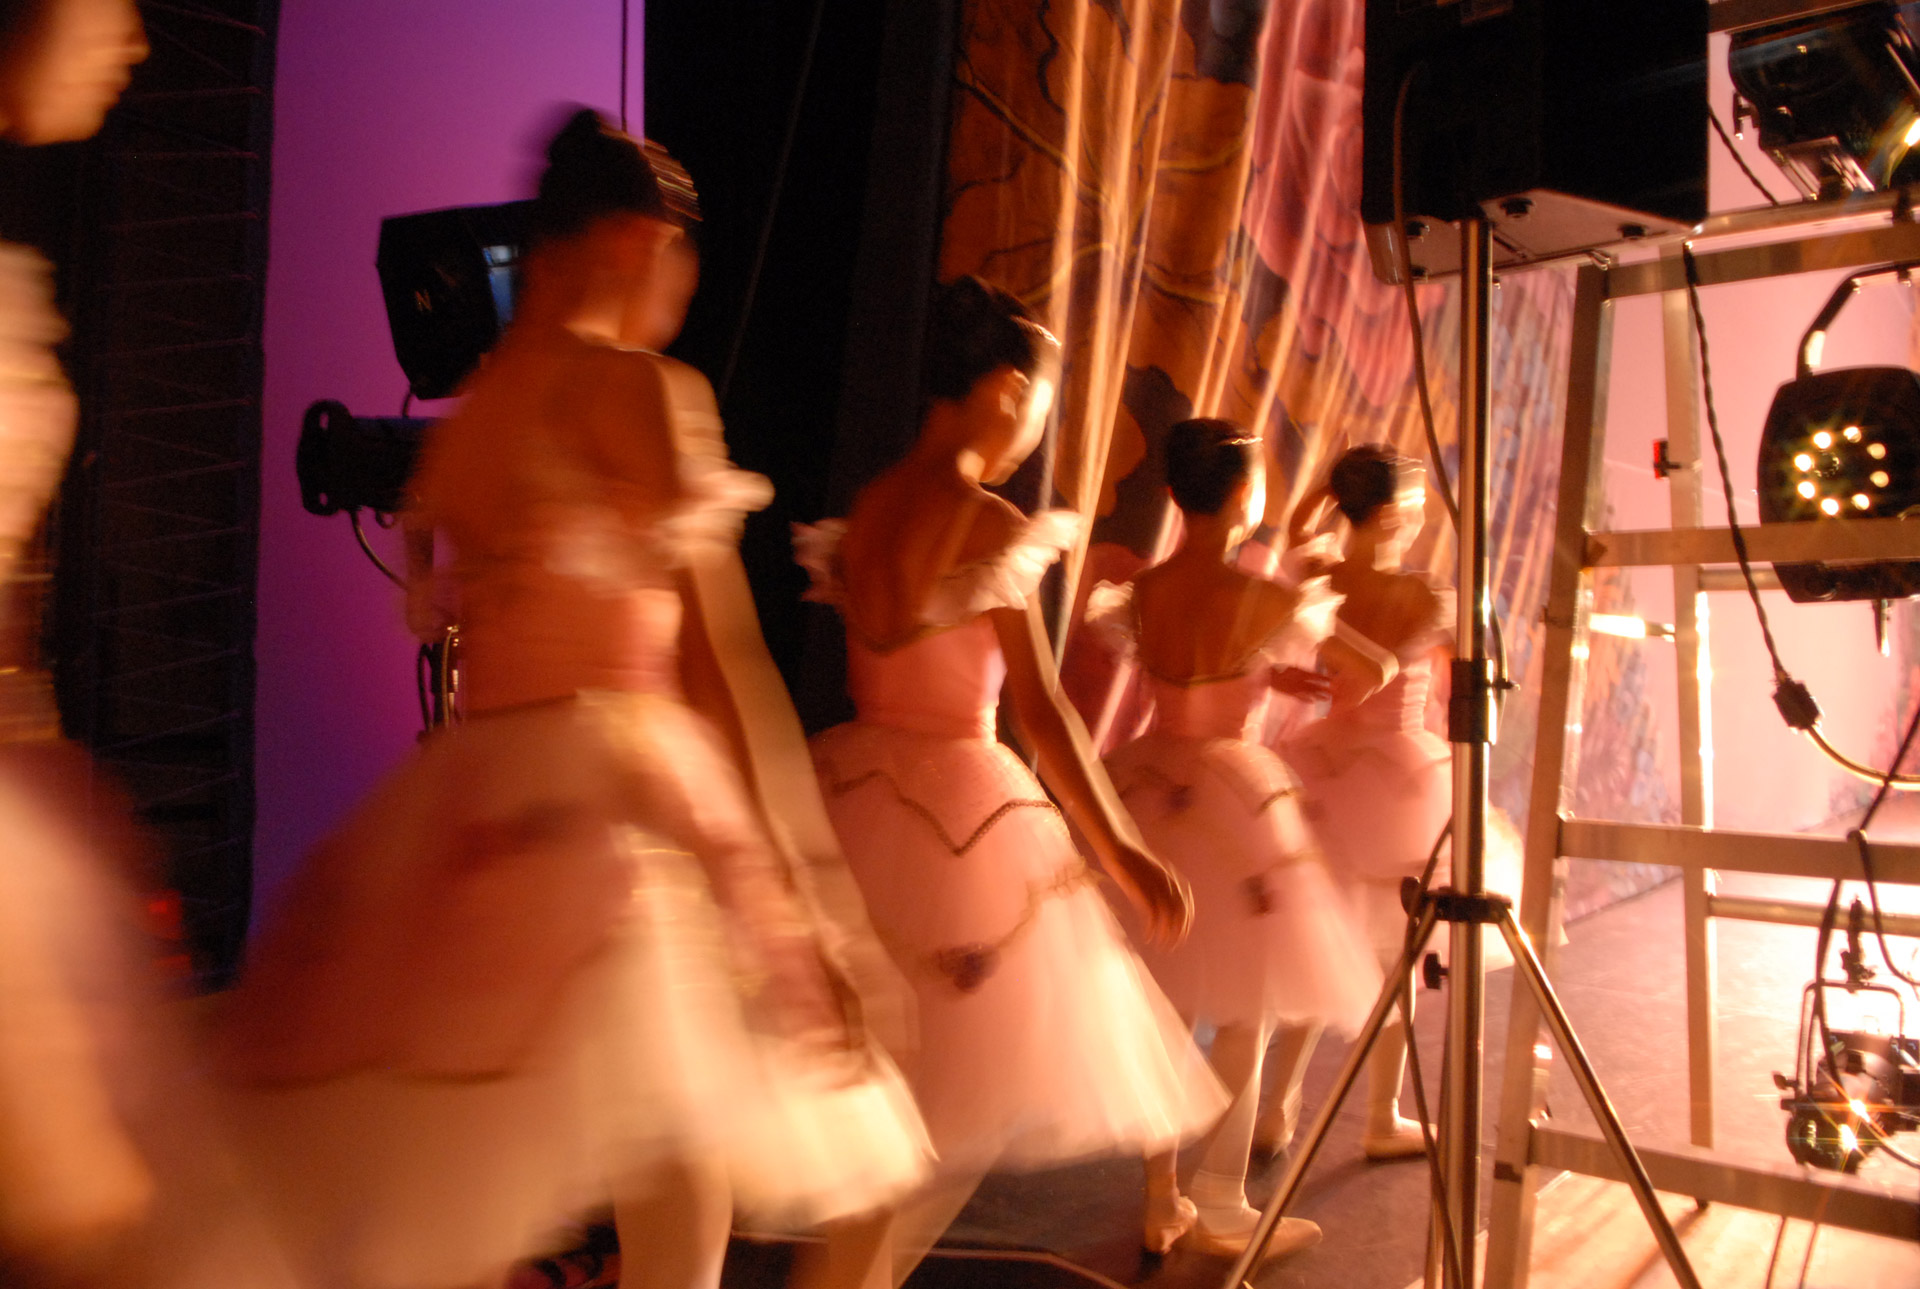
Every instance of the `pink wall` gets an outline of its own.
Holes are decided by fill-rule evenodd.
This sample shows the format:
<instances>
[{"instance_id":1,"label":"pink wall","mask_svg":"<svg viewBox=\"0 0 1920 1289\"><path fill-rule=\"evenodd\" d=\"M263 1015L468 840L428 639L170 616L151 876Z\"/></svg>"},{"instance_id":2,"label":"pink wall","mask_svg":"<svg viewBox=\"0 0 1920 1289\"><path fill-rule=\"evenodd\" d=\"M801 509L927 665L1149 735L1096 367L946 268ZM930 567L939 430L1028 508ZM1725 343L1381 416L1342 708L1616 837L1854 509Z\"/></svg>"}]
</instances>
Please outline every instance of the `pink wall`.
<instances>
[{"instance_id":1,"label":"pink wall","mask_svg":"<svg viewBox=\"0 0 1920 1289\"><path fill-rule=\"evenodd\" d=\"M1824 821L1853 784L1779 720L1771 701L1772 677L1750 604L1743 594L1710 596L1713 662L1716 823L1727 828L1802 828ZM1792 377L1799 338L1842 274L1829 272L1705 290L1702 294L1717 410L1727 443L1739 517L1755 521L1754 465L1761 426L1777 386ZM1862 604L1794 605L1781 593L1763 596L1787 667L1811 685L1826 714L1824 728L1844 748L1866 759L1887 755L1900 658L1882 659L1873 648L1869 608ZM1653 441L1666 436L1660 308L1652 298L1616 305L1607 459L1608 495L1619 527L1656 527L1668 522L1667 487L1653 479L1649 466ZM1826 366L1906 365L1915 299L1909 288L1873 287L1850 303L1827 338ZM1673 649L1661 642L1645 642L1657 707L1665 721L1662 759L1676 792ZM1712 206L1717 211L1753 206L1763 200L1715 142L1712 149ZM1635 597L1648 617L1672 620L1671 577L1664 571L1645 570L1635 575ZM1756 174L1783 200L1791 189L1751 136L1739 144ZM1732 122L1723 40L1715 38L1712 101L1730 129ZM1715 466L1706 465L1708 523L1724 519L1724 501Z\"/></svg>"},{"instance_id":2,"label":"pink wall","mask_svg":"<svg viewBox=\"0 0 1920 1289\"><path fill-rule=\"evenodd\" d=\"M531 0L285 0L279 39L269 273L265 325L266 358L258 638L256 906L270 898L293 862L408 749L418 728L410 640L399 623L397 595L357 550L345 517L320 520L300 508L292 461L301 413L315 398L338 398L358 413L396 412L406 384L393 356L373 264L379 219L389 214L522 197L530 191L536 139L562 102L585 103L613 114L619 100L621 0L553 4ZM632 0L629 104L639 127L641 4Z\"/></svg>"}]
</instances>

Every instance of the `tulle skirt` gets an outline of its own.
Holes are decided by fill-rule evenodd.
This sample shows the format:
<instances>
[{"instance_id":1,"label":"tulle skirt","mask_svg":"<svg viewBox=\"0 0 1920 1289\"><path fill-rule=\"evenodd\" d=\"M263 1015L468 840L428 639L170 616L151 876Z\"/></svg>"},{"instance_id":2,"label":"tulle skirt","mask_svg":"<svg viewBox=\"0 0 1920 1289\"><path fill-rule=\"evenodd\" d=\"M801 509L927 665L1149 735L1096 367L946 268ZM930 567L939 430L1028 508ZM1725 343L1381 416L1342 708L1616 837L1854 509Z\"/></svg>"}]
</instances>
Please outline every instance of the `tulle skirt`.
<instances>
[{"instance_id":1,"label":"tulle skirt","mask_svg":"<svg viewBox=\"0 0 1920 1289\"><path fill-rule=\"evenodd\" d=\"M925 1177L928 1147L904 1083L883 1055L826 1051L780 1036L736 971L728 933L689 841L751 832L744 795L707 726L672 700L635 694L602 694L480 718L430 739L313 858L261 948L229 1029L240 1117L252 1162L294 1250L329 1283L370 1286L480 1283L552 1243L576 1217L663 1161L690 1159L724 1166L740 1212L765 1223L800 1226L896 1200ZM510 842L475 854L474 836Z\"/></svg>"},{"instance_id":2,"label":"tulle skirt","mask_svg":"<svg viewBox=\"0 0 1920 1289\"><path fill-rule=\"evenodd\" d=\"M1452 881L1451 842L1442 836L1453 814L1450 746L1427 730L1380 729L1360 720L1331 718L1309 725L1283 748L1305 794L1304 815L1353 914L1381 966L1389 966L1402 954L1408 919L1401 897L1402 880L1421 876L1438 841L1440 855L1430 884L1437 889ZM1518 899L1524 862L1517 832L1501 811L1489 809L1485 863L1487 889ZM1482 943L1490 969L1510 965L1512 960L1497 929L1487 927ZM1446 961L1450 958L1448 927L1441 923L1426 947Z\"/></svg>"},{"instance_id":3,"label":"tulle skirt","mask_svg":"<svg viewBox=\"0 0 1920 1289\"><path fill-rule=\"evenodd\" d=\"M813 749L832 817L879 933L914 988L919 1006L917 1048L900 1054L945 1173L960 1175L993 1167L1040 1167L1101 1153L1161 1150L1208 1128L1225 1101L1181 1021L1129 947L1056 810L1026 767L997 741L932 735L855 721L817 736Z\"/></svg>"},{"instance_id":4,"label":"tulle skirt","mask_svg":"<svg viewBox=\"0 0 1920 1289\"><path fill-rule=\"evenodd\" d=\"M1348 905L1323 866L1300 818L1297 785L1278 758L1264 747L1234 739L1182 737L1156 731L1113 752L1107 762L1116 786L1151 847L1186 876L1194 896L1194 924L1187 940L1171 951L1143 943L1140 953L1171 1000L1185 1015L1217 1024L1321 1023L1348 1033L1362 1025L1379 990L1380 974L1359 936Z\"/></svg>"}]
</instances>

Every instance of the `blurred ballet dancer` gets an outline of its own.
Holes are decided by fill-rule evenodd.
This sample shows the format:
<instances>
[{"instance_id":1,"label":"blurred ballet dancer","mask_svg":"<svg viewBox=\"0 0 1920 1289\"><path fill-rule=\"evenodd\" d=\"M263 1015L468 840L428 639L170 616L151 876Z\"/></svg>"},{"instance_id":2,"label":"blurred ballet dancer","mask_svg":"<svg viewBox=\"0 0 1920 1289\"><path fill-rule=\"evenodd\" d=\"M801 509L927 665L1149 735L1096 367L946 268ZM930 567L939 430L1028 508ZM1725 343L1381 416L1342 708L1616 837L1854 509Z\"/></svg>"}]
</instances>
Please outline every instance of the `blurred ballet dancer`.
<instances>
[{"instance_id":1,"label":"blurred ballet dancer","mask_svg":"<svg viewBox=\"0 0 1920 1289\"><path fill-rule=\"evenodd\" d=\"M1434 662L1449 658L1451 614L1441 594L1425 576L1403 569L1404 556L1424 523L1425 475L1422 465L1377 444L1351 448L1333 466L1327 484L1304 500L1296 511L1293 536L1301 540L1330 501L1350 526L1343 560L1331 570L1331 584L1342 596L1335 633L1321 646L1320 661L1332 680L1328 714L1291 738L1282 749L1307 794L1307 817L1335 878L1339 880L1384 972L1402 953L1407 920L1400 898L1401 880L1420 875L1451 812L1451 749L1425 725ZM1368 1159L1383 1160L1421 1154L1424 1148L1421 1126L1400 1114L1399 1097L1405 1068L1406 1034L1396 1015L1381 1033L1369 1060L1363 1151ZM1297 1123L1298 1105L1274 1101L1256 1133L1265 1145L1285 1145ZM1443 855L1435 886L1449 876Z\"/></svg>"},{"instance_id":2,"label":"blurred ballet dancer","mask_svg":"<svg viewBox=\"0 0 1920 1289\"><path fill-rule=\"evenodd\" d=\"M902 1278L990 1167L1036 1168L1097 1153L1165 1150L1212 1123L1223 1101L1183 1026L1125 942L1062 818L1063 810L1156 939L1175 943L1186 931L1191 903L1183 880L1144 847L1058 688L1035 594L1043 573L1080 533L1078 516L1054 510L1029 519L982 487L1005 479L1038 443L1059 374L1059 345L1011 296L967 277L939 291L929 332L928 406L916 446L860 494L850 518L796 531L800 557L815 579L813 597L837 605L847 625L849 680L859 717L813 740L827 803L880 935L915 989L919 1005L918 1049L901 1057L939 1156L939 1180L904 1213L876 1224L866 1245L843 1242L809 1280L883 1285L890 1260ZM1058 808L1018 757L996 739L995 713L1003 683Z\"/></svg>"},{"instance_id":3,"label":"blurred ballet dancer","mask_svg":"<svg viewBox=\"0 0 1920 1289\"><path fill-rule=\"evenodd\" d=\"M1146 677L1155 712L1151 731L1106 758L1113 781L1149 844L1192 884L1195 908L1192 936L1171 951L1143 944L1143 957L1182 1016L1215 1026L1211 1064L1235 1100L1209 1136L1185 1198L1180 1194L1171 1151L1150 1159L1144 1239L1161 1253L1182 1239L1210 1253L1238 1254L1260 1217L1247 1203L1244 1185L1260 1091L1262 1056L1277 1025L1290 1070L1277 1095L1297 1102L1305 1055L1324 1024L1352 1032L1366 1019L1380 978L1305 830L1296 783L1279 759L1256 740L1273 690L1318 698L1326 682L1296 667L1330 630L1338 597L1320 575L1291 588L1241 572L1232 562L1235 551L1264 510L1265 470L1258 440L1230 421L1196 418L1173 426L1166 441L1166 479L1182 517L1182 542L1168 559L1138 575L1129 592L1097 591L1096 620L1128 644ZM1311 1221L1287 1217L1269 1250L1274 1257L1316 1244L1321 1232Z\"/></svg>"},{"instance_id":4,"label":"blurred ballet dancer","mask_svg":"<svg viewBox=\"0 0 1920 1289\"><path fill-rule=\"evenodd\" d=\"M610 1194L623 1250L622 1286L715 1286L732 1212L803 1225L887 1203L924 1177L927 1147L907 1090L862 1023L886 1002L869 984L892 973L837 881L837 859L795 721L752 619L735 548L742 514L768 500L767 482L727 463L711 391L699 374L657 352L678 332L695 280L693 188L670 156L580 110L550 142L515 317L453 416L430 434L409 515L410 624L435 638L449 606L460 622L466 720L434 735L307 861L252 955L232 1013L227 1052L260 1174L303 1261L324 1284L385 1288L489 1284ZM433 569L433 533L450 538L452 561Z\"/></svg>"}]
</instances>

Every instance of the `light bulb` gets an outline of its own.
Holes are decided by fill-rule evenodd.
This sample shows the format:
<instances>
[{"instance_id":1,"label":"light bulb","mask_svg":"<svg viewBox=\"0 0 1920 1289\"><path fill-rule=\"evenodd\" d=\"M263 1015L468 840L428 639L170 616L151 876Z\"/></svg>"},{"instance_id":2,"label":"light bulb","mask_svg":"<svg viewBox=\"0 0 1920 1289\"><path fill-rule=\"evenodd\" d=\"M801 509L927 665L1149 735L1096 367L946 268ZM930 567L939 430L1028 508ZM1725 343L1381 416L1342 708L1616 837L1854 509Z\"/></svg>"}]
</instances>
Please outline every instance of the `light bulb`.
<instances>
[{"instance_id":1,"label":"light bulb","mask_svg":"<svg viewBox=\"0 0 1920 1289\"><path fill-rule=\"evenodd\" d=\"M1797 469L1803 472L1811 471L1814 464L1814 459L1810 454L1800 453L1795 456L1794 463Z\"/></svg>"},{"instance_id":2,"label":"light bulb","mask_svg":"<svg viewBox=\"0 0 1920 1289\"><path fill-rule=\"evenodd\" d=\"M1862 436L1861 428L1857 425L1848 425L1843 432L1843 437L1850 442L1859 442Z\"/></svg>"},{"instance_id":3,"label":"light bulb","mask_svg":"<svg viewBox=\"0 0 1920 1289\"><path fill-rule=\"evenodd\" d=\"M1822 511L1829 516L1838 515L1840 508L1840 503L1836 498L1828 497L1822 499L1820 506Z\"/></svg>"},{"instance_id":4,"label":"light bulb","mask_svg":"<svg viewBox=\"0 0 1920 1289\"><path fill-rule=\"evenodd\" d=\"M1875 487L1884 488L1890 486L1890 476L1886 471L1878 470L1871 473L1870 480Z\"/></svg>"},{"instance_id":5,"label":"light bulb","mask_svg":"<svg viewBox=\"0 0 1920 1289\"><path fill-rule=\"evenodd\" d=\"M1821 430L1814 435L1812 441L1817 448L1824 450L1830 448L1834 441L1832 433L1826 430Z\"/></svg>"},{"instance_id":6,"label":"light bulb","mask_svg":"<svg viewBox=\"0 0 1920 1289\"><path fill-rule=\"evenodd\" d=\"M1811 480L1802 480L1797 487L1798 494L1803 498L1811 500L1815 497L1817 491L1816 486Z\"/></svg>"},{"instance_id":7,"label":"light bulb","mask_svg":"<svg viewBox=\"0 0 1920 1289\"><path fill-rule=\"evenodd\" d=\"M1864 510L1868 508L1870 504L1870 500L1866 494L1861 493L1857 493L1852 496L1851 501L1852 505L1857 509Z\"/></svg>"}]
</instances>

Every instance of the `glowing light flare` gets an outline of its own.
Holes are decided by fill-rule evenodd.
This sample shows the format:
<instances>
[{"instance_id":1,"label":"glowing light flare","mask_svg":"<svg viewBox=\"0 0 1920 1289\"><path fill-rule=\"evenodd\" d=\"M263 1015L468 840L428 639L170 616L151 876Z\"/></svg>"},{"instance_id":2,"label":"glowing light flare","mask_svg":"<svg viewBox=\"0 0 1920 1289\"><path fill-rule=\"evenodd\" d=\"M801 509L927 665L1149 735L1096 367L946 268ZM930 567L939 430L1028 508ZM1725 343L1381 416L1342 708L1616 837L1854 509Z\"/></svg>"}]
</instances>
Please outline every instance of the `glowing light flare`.
<instances>
[{"instance_id":1,"label":"glowing light flare","mask_svg":"<svg viewBox=\"0 0 1920 1289\"><path fill-rule=\"evenodd\" d=\"M1816 496L1817 490L1816 485L1810 480L1803 480L1798 484L1797 491L1802 498L1810 500Z\"/></svg>"},{"instance_id":2,"label":"glowing light flare","mask_svg":"<svg viewBox=\"0 0 1920 1289\"><path fill-rule=\"evenodd\" d=\"M1843 431L1843 436L1847 441L1856 443L1860 441L1862 437L1862 433L1861 428L1857 425L1848 425Z\"/></svg>"},{"instance_id":3,"label":"glowing light flare","mask_svg":"<svg viewBox=\"0 0 1920 1289\"><path fill-rule=\"evenodd\" d=\"M1839 1126L1839 1139L1844 1152L1849 1155L1860 1152L1860 1146L1858 1135L1852 1127L1844 1124Z\"/></svg>"},{"instance_id":4,"label":"glowing light flare","mask_svg":"<svg viewBox=\"0 0 1920 1289\"><path fill-rule=\"evenodd\" d=\"M1870 499L1865 493L1856 493L1851 498L1851 503L1857 509L1864 510L1870 507Z\"/></svg>"},{"instance_id":5,"label":"glowing light flare","mask_svg":"<svg viewBox=\"0 0 1920 1289\"><path fill-rule=\"evenodd\" d=\"M1875 487L1884 488L1890 486L1890 475L1885 471L1874 471L1870 476L1870 480Z\"/></svg>"},{"instance_id":6,"label":"glowing light flare","mask_svg":"<svg viewBox=\"0 0 1920 1289\"><path fill-rule=\"evenodd\" d=\"M1834 516L1838 514L1841 508L1838 499L1831 497L1821 499L1820 508L1823 513L1829 516Z\"/></svg>"},{"instance_id":7,"label":"glowing light flare","mask_svg":"<svg viewBox=\"0 0 1920 1289\"><path fill-rule=\"evenodd\" d=\"M1591 630L1598 633L1627 638L1646 638L1649 634L1648 623L1638 616L1604 613L1594 613L1589 615L1588 623Z\"/></svg>"},{"instance_id":8,"label":"glowing light flare","mask_svg":"<svg viewBox=\"0 0 1920 1289\"><path fill-rule=\"evenodd\" d=\"M1883 460L1887 455L1887 449L1884 444L1876 442L1867 445L1866 451L1870 457L1876 460Z\"/></svg>"},{"instance_id":9,"label":"glowing light flare","mask_svg":"<svg viewBox=\"0 0 1920 1289\"><path fill-rule=\"evenodd\" d=\"M1834 436L1830 431L1822 430L1815 433L1812 439L1813 444L1818 448L1823 450L1831 448L1834 442Z\"/></svg>"},{"instance_id":10,"label":"glowing light flare","mask_svg":"<svg viewBox=\"0 0 1920 1289\"><path fill-rule=\"evenodd\" d=\"M1814 458L1808 453L1799 453L1794 458L1794 463L1797 469L1803 472L1808 472L1812 470L1814 463Z\"/></svg>"},{"instance_id":11,"label":"glowing light flare","mask_svg":"<svg viewBox=\"0 0 1920 1289\"><path fill-rule=\"evenodd\" d=\"M1535 1044L1533 1050L1535 1061L1543 1063L1550 1061L1552 1057L1552 1052L1549 1044L1543 1041Z\"/></svg>"},{"instance_id":12,"label":"glowing light flare","mask_svg":"<svg viewBox=\"0 0 1920 1289\"><path fill-rule=\"evenodd\" d=\"M1858 1118L1865 1120L1870 1117L1869 1111L1866 1105L1859 1099L1855 1098L1848 1101L1849 1107Z\"/></svg>"},{"instance_id":13,"label":"glowing light flare","mask_svg":"<svg viewBox=\"0 0 1920 1289\"><path fill-rule=\"evenodd\" d=\"M1920 143L1920 117L1916 117L1908 126L1902 138L1902 145L1909 149Z\"/></svg>"}]
</instances>

